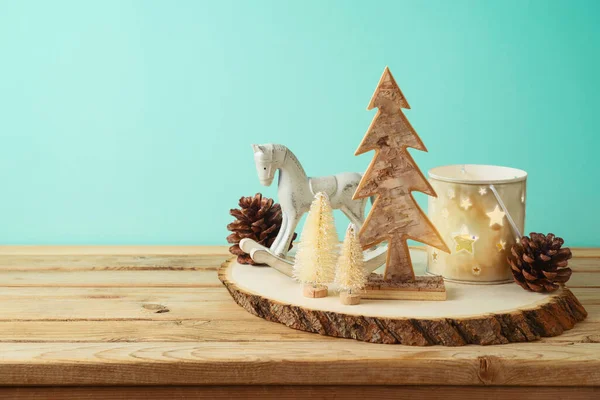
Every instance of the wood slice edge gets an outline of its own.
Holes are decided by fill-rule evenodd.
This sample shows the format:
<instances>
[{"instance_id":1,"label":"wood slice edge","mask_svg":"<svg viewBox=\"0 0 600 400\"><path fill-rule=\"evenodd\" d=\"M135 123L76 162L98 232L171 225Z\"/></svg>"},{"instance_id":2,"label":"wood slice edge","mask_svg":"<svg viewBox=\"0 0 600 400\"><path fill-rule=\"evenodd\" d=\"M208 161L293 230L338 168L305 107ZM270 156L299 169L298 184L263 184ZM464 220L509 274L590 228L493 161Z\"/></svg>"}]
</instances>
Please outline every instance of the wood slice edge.
<instances>
[{"instance_id":1,"label":"wood slice edge","mask_svg":"<svg viewBox=\"0 0 600 400\"><path fill-rule=\"evenodd\" d=\"M330 311L322 311L284 303L245 291L229 280L228 271L234 258L223 263L218 270L218 276L236 303L250 313L266 320L283 324L291 328L333 337L347 338L374 343L419 346L439 345L450 346L460 346L470 344L487 345L534 341L544 337L557 336L572 328L587 317L587 312L572 292L564 286L561 291L547 302L531 308L478 316L443 318L393 318L352 315Z\"/></svg>"}]
</instances>

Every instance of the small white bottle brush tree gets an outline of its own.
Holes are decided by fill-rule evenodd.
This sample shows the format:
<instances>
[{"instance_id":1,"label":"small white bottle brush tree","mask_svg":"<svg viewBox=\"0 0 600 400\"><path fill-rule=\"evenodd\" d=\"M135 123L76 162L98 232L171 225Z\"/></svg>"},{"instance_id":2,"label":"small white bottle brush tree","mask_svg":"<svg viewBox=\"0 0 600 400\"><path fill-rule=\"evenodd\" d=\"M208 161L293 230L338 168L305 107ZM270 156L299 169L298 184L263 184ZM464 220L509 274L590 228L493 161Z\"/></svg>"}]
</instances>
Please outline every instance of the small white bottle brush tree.
<instances>
[{"instance_id":1,"label":"small white bottle brush tree","mask_svg":"<svg viewBox=\"0 0 600 400\"><path fill-rule=\"evenodd\" d=\"M363 289L366 282L366 277L364 269L363 252L358 236L355 224L350 224L347 229L340 256L338 260L335 278L335 282L340 292L340 300L343 304L350 305L360 304L360 291Z\"/></svg>"},{"instance_id":2,"label":"small white bottle brush tree","mask_svg":"<svg viewBox=\"0 0 600 400\"><path fill-rule=\"evenodd\" d=\"M294 278L303 283L303 293L305 297L311 297L315 298L327 296L327 285L334 280L337 255L338 239L334 221L333 212L328 196L321 192L316 194L311 206L302 232L295 259L294 272Z\"/></svg>"}]
</instances>

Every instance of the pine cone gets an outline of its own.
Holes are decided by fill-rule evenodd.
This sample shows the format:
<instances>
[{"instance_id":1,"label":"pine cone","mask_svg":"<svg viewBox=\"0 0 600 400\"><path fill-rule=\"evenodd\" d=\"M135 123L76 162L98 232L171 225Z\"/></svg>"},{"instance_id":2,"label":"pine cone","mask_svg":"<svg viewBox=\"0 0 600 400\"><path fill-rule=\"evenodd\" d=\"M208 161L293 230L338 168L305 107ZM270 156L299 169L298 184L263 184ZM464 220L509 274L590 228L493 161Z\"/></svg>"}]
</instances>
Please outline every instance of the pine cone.
<instances>
[{"instance_id":1,"label":"pine cone","mask_svg":"<svg viewBox=\"0 0 600 400\"><path fill-rule=\"evenodd\" d=\"M227 225L227 229L232 232L227 238L227 242L233 244L229 249L232 254L237 255L237 259L240 264L255 264L249 255L244 252L239 246L240 239L249 238L268 248L272 245L281 227L282 221L282 215L281 208L279 204L274 203L273 199L262 197L262 194L258 193L253 197L241 197L239 201L240 209L231 209L230 214L237 220ZM291 241L296 239L297 234L295 232ZM290 243L290 250L293 245Z\"/></svg>"},{"instance_id":2,"label":"pine cone","mask_svg":"<svg viewBox=\"0 0 600 400\"><path fill-rule=\"evenodd\" d=\"M547 235L536 233L530 233L530 238L526 236L522 237L520 243L514 244L511 248L511 253L506 257L511 266L513 275L516 282L525 289L537 292L551 292L557 290L560 286L560 284L568 281L572 273L571 269L567 267L568 261L572 256L570 248L560 248L564 243L564 239L557 237L551 233Z\"/></svg>"}]
</instances>

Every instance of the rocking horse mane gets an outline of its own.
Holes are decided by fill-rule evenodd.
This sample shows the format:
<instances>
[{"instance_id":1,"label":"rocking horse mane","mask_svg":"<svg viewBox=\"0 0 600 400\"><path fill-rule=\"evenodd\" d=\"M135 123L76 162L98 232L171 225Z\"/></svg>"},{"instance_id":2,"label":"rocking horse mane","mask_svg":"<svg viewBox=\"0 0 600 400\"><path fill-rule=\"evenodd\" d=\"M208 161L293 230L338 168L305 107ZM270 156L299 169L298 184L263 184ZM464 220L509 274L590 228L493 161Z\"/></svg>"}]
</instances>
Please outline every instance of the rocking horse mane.
<instances>
[{"instance_id":1,"label":"rocking horse mane","mask_svg":"<svg viewBox=\"0 0 600 400\"><path fill-rule=\"evenodd\" d=\"M284 162L286 158L288 158L294 162L294 163L303 174L306 175L306 173L304 169L299 161L295 155L290 149L283 145L278 144L274 144L273 147L274 151L283 151L285 154Z\"/></svg>"}]
</instances>

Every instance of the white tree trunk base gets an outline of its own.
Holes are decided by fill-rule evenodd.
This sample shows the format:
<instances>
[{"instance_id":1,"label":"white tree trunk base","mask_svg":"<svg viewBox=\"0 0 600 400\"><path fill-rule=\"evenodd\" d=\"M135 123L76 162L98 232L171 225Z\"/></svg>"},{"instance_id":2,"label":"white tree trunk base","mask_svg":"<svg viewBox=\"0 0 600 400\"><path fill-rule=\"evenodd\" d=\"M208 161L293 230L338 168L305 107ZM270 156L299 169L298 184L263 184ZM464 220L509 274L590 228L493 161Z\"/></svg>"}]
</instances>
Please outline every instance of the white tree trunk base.
<instances>
[{"instance_id":1,"label":"white tree trunk base","mask_svg":"<svg viewBox=\"0 0 600 400\"><path fill-rule=\"evenodd\" d=\"M360 304L361 298L361 294L350 293L343 291L339 293L340 301L343 305L356 305Z\"/></svg>"},{"instance_id":2,"label":"white tree trunk base","mask_svg":"<svg viewBox=\"0 0 600 400\"><path fill-rule=\"evenodd\" d=\"M309 284L305 284L303 287L303 296L309 298L323 298L328 296L328 290L327 286L317 285L319 286L314 286Z\"/></svg>"}]
</instances>

